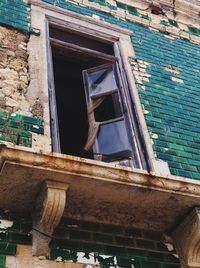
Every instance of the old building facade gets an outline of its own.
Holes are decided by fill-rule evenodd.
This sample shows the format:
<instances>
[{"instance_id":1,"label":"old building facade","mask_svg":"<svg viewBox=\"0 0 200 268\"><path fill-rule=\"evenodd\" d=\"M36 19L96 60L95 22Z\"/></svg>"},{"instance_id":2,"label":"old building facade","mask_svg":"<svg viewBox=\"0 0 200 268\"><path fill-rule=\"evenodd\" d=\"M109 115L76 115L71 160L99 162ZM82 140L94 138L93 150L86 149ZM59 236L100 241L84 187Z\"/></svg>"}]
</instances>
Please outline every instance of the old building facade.
<instances>
[{"instance_id":1,"label":"old building facade","mask_svg":"<svg viewBox=\"0 0 200 268\"><path fill-rule=\"evenodd\" d=\"M16 0L1 0L0 5L0 188L0 268L83 267L184 268L200 268L200 144L200 22L199 18L200 8L199 0Z\"/></svg>"}]
</instances>

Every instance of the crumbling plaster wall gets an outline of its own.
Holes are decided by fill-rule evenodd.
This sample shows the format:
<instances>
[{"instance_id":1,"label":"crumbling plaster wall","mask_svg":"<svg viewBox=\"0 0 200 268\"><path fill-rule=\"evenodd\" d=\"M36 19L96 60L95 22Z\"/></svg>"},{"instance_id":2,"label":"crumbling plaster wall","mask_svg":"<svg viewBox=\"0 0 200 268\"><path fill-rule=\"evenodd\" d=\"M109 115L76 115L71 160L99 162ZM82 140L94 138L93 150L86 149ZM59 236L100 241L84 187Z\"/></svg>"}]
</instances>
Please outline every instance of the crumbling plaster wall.
<instances>
[{"instance_id":1,"label":"crumbling plaster wall","mask_svg":"<svg viewBox=\"0 0 200 268\"><path fill-rule=\"evenodd\" d=\"M32 115L31 110L31 106L29 102L26 97L27 88L29 83L29 73L27 61L28 59L27 47L28 35L22 33L17 30L10 29L5 27L0 27L0 108L12 113L15 112L25 115L30 116Z\"/></svg>"},{"instance_id":2,"label":"crumbling plaster wall","mask_svg":"<svg viewBox=\"0 0 200 268\"><path fill-rule=\"evenodd\" d=\"M29 56L30 52L27 47L30 38L28 33L2 26L0 26L0 110L8 112L8 114L18 114L26 117L43 119L44 115L44 108L43 101L40 99L42 94L40 93L38 87L37 89L30 86L31 75L29 65ZM45 129L45 135L39 135L35 133L32 133L32 148L47 151L51 151L50 139L50 135L47 126ZM32 90L31 94L28 93ZM46 121L48 123L48 117Z\"/></svg>"}]
</instances>

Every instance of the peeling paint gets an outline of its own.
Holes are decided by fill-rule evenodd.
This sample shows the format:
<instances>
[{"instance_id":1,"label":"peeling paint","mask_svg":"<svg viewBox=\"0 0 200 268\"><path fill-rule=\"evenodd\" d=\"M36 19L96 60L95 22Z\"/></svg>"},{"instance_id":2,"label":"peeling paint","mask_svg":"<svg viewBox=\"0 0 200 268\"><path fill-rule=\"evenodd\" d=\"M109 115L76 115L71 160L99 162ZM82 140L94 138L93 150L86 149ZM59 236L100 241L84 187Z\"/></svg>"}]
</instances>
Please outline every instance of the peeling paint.
<instances>
[{"instance_id":1,"label":"peeling paint","mask_svg":"<svg viewBox=\"0 0 200 268\"><path fill-rule=\"evenodd\" d=\"M100 21L100 17L97 15L93 14L92 17L96 20Z\"/></svg>"},{"instance_id":2,"label":"peeling paint","mask_svg":"<svg viewBox=\"0 0 200 268\"><path fill-rule=\"evenodd\" d=\"M147 73L147 68L150 64L150 63L140 60L135 59L131 57L129 57L129 62L131 66L132 71L135 78L137 84L143 85L143 82L147 82L148 83L151 76L151 75ZM142 89L145 90L145 86L143 86Z\"/></svg>"},{"instance_id":3,"label":"peeling paint","mask_svg":"<svg viewBox=\"0 0 200 268\"><path fill-rule=\"evenodd\" d=\"M173 251L174 250L174 246L170 243L165 243L166 246L169 251Z\"/></svg>"},{"instance_id":4,"label":"peeling paint","mask_svg":"<svg viewBox=\"0 0 200 268\"><path fill-rule=\"evenodd\" d=\"M154 139L158 139L158 134L153 134L152 137Z\"/></svg>"},{"instance_id":5,"label":"peeling paint","mask_svg":"<svg viewBox=\"0 0 200 268\"><path fill-rule=\"evenodd\" d=\"M62 262L63 261L61 256L57 257L58 258L54 261L58 262Z\"/></svg>"},{"instance_id":6,"label":"peeling paint","mask_svg":"<svg viewBox=\"0 0 200 268\"><path fill-rule=\"evenodd\" d=\"M143 111L145 115L150 113L149 112L148 110L147 110L143 110Z\"/></svg>"},{"instance_id":7,"label":"peeling paint","mask_svg":"<svg viewBox=\"0 0 200 268\"><path fill-rule=\"evenodd\" d=\"M12 221L1 219L0 220L0 233L5 232L5 230L13 226L14 222Z\"/></svg>"},{"instance_id":8,"label":"peeling paint","mask_svg":"<svg viewBox=\"0 0 200 268\"><path fill-rule=\"evenodd\" d=\"M81 263L92 264L97 264L94 257L94 253L92 253L88 254L88 256L86 259L85 254L84 252L80 252L77 254L78 258L77 261Z\"/></svg>"},{"instance_id":9,"label":"peeling paint","mask_svg":"<svg viewBox=\"0 0 200 268\"><path fill-rule=\"evenodd\" d=\"M180 70L179 70L176 68L172 66L170 66L165 68L164 69L164 70L174 74L180 74Z\"/></svg>"},{"instance_id":10,"label":"peeling paint","mask_svg":"<svg viewBox=\"0 0 200 268\"><path fill-rule=\"evenodd\" d=\"M172 79L172 81L182 84L184 83L184 79L183 81L182 79L175 77L170 78Z\"/></svg>"}]
</instances>

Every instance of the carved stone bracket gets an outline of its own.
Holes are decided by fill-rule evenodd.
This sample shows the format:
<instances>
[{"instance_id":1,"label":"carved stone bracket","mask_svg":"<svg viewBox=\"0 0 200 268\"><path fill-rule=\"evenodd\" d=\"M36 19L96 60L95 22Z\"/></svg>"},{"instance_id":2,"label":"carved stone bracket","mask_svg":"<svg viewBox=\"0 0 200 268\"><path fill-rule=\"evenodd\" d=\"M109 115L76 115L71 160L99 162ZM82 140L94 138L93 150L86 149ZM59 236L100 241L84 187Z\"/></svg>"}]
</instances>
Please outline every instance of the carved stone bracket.
<instances>
[{"instance_id":1,"label":"carved stone bracket","mask_svg":"<svg viewBox=\"0 0 200 268\"><path fill-rule=\"evenodd\" d=\"M180 258L181 263L183 268L199 268L200 266L200 208L195 208L183 221L175 230L172 235L173 237L177 252Z\"/></svg>"},{"instance_id":2,"label":"carved stone bracket","mask_svg":"<svg viewBox=\"0 0 200 268\"><path fill-rule=\"evenodd\" d=\"M32 252L34 256L49 256L49 244L54 230L59 223L63 214L66 202L66 192L69 187L67 184L53 181L46 181L42 187L40 192L37 198L36 203L35 209L33 215L33 224L32 237L33 241Z\"/></svg>"}]
</instances>

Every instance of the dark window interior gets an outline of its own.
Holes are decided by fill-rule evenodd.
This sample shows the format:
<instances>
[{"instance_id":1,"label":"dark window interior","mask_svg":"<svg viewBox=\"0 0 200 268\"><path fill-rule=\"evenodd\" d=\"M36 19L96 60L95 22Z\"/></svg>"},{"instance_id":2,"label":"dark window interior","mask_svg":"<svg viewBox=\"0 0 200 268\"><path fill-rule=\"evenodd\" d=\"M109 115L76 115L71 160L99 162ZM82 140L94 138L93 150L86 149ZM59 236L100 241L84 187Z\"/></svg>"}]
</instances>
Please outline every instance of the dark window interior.
<instances>
[{"instance_id":1,"label":"dark window interior","mask_svg":"<svg viewBox=\"0 0 200 268\"><path fill-rule=\"evenodd\" d=\"M95 36L96 39L95 39L91 37L85 36L80 33L76 33L68 31L64 32L63 29L59 29L57 28L51 27L49 32L50 36L51 37L71 44L80 46L84 48L92 49L92 50L100 52L111 55L114 55L113 46L114 45L110 43L106 43L99 40L97 40L98 36Z\"/></svg>"},{"instance_id":2,"label":"dark window interior","mask_svg":"<svg viewBox=\"0 0 200 268\"><path fill-rule=\"evenodd\" d=\"M113 119L117 117L121 117L122 115L122 114L119 101L118 93L114 93L114 94L104 96L104 99L100 106L95 109L94 113L96 121L100 122L109 120Z\"/></svg>"},{"instance_id":3,"label":"dark window interior","mask_svg":"<svg viewBox=\"0 0 200 268\"><path fill-rule=\"evenodd\" d=\"M53 151L59 152L66 154L88 158L100 159L107 162L118 161L122 165L139 167L140 165L136 154L137 150L136 141L132 142L131 132L129 131L131 124L124 104L124 100L120 94L120 85L118 75L115 71L117 59L114 55L113 43L100 40L98 36L87 36L82 33L73 32L71 29L64 30L51 25L49 30L53 64L53 75L51 65L50 68L49 85L52 129ZM87 106L92 107L90 102L93 102L95 108L91 117L91 111L88 115ZM92 122L101 122L95 132L92 127L96 125ZM95 141L89 138L91 133L97 135L92 137ZM88 141L92 143L87 148ZM53 83L55 86L55 93L53 89ZM146 168L146 161L143 166ZM57 119L55 112L57 109ZM141 161L145 160L143 156ZM89 127L88 116L90 121ZM60 149L59 146L59 138L60 140Z\"/></svg>"},{"instance_id":4,"label":"dark window interior","mask_svg":"<svg viewBox=\"0 0 200 268\"><path fill-rule=\"evenodd\" d=\"M91 155L83 150L84 146L86 142L88 133L88 129L87 108L86 103L84 86L82 76L82 70L97 66L105 63L105 61L92 57L84 56L84 54L75 53L67 51L63 51L54 47L52 49L53 62L54 76L57 110L59 129L61 152L67 154L79 156L92 158Z\"/></svg>"}]
</instances>

